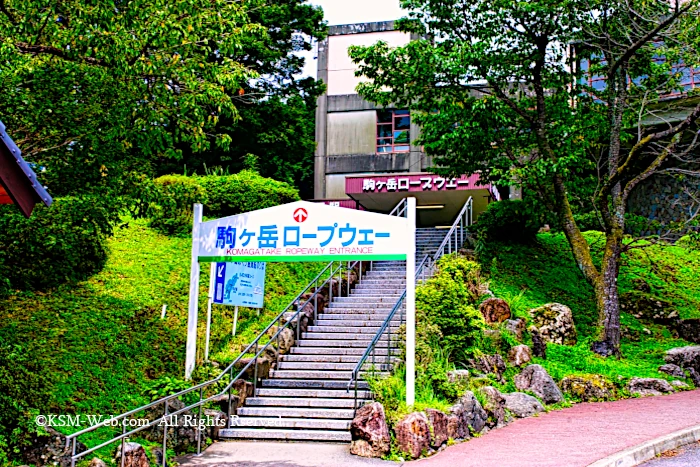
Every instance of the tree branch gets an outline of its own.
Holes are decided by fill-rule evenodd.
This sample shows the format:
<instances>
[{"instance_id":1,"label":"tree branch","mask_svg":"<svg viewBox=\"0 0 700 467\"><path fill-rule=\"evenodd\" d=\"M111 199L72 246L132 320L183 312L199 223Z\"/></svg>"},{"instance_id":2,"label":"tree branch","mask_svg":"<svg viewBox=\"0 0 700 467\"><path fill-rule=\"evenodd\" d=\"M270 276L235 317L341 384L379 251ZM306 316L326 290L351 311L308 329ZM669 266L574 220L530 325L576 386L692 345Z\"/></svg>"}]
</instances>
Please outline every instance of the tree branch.
<instances>
[{"instance_id":1,"label":"tree branch","mask_svg":"<svg viewBox=\"0 0 700 467\"><path fill-rule=\"evenodd\" d=\"M16 23L15 19L13 16L6 7L5 2L5 0L0 0L0 12L1 12L7 17L9 22L13 25L17 24Z\"/></svg>"},{"instance_id":2,"label":"tree branch","mask_svg":"<svg viewBox=\"0 0 700 467\"><path fill-rule=\"evenodd\" d=\"M106 67L108 65L102 60L91 57L80 57L76 59L69 56L62 50L55 47L49 46L30 45L25 43L17 43L16 45L20 53L37 55L41 54L50 55L69 61L81 61L93 65Z\"/></svg>"}]
</instances>

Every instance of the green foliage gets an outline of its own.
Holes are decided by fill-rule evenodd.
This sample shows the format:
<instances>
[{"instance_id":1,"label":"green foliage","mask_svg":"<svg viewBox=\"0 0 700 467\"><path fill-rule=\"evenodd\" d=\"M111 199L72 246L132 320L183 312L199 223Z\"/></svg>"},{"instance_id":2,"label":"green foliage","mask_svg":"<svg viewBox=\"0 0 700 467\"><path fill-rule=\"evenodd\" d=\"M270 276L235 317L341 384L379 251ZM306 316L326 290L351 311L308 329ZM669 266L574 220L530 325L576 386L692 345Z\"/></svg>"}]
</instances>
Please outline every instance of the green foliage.
<instances>
[{"instance_id":1,"label":"green foliage","mask_svg":"<svg viewBox=\"0 0 700 467\"><path fill-rule=\"evenodd\" d=\"M416 310L419 330L426 323L430 323L426 330L434 330L429 334L423 331L418 336L422 346L429 348L433 339L439 338L440 346L448 352L468 353L484 325L483 318L473 305L478 298L481 285L480 269L478 264L456 255L447 255L439 260L437 274L416 290ZM428 361L432 359L428 352L425 356Z\"/></svg>"},{"instance_id":2,"label":"green foliage","mask_svg":"<svg viewBox=\"0 0 700 467\"><path fill-rule=\"evenodd\" d=\"M298 191L286 183L263 177L253 171L245 170L235 175L197 177L198 181L206 193L205 214L212 217L223 217L275 206L299 200Z\"/></svg>"},{"instance_id":3,"label":"green foliage","mask_svg":"<svg viewBox=\"0 0 700 467\"><path fill-rule=\"evenodd\" d=\"M144 394L149 397L150 401L154 401L190 388L192 384L184 380L178 378L167 376L162 377L148 383L147 389Z\"/></svg>"},{"instance_id":4,"label":"green foliage","mask_svg":"<svg viewBox=\"0 0 700 467\"><path fill-rule=\"evenodd\" d=\"M500 202L490 203L486 211L479 216L477 223L472 226L471 230L476 234L477 242L477 248L482 250L487 247L489 243L494 242L528 243L534 240L537 233L543 224L542 217L538 211L538 206L531 201L513 200L505 200Z\"/></svg>"},{"instance_id":5,"label":"green foliage","mask_svg":"<svg viewBox=\"0 0 700 467\"><path fill-rule=\"evenodd\" d=\"M166 175L154 180L154 195L153 200L149 205L150 226L166 234L185 234L192 231L193 203L205 203L207 199L206 192L199 182L198 177L189 177L182 175Z\"/></svg>"},{"instance_id":6,"label":"green foliage","mask_svg":"<svg viewBox=\"0 0 700 467\"><path fill-rule=\"evenodd\" d=\"M14 205L0 207L0 279L4 276L5 280L0 280L0 289L10 279L11 288L27 290L44 289L64 283L83 279L102 268L107 258L105 239L112 233L113 210L106 205L105 201L96 197L85 197L81 198L58 198L51 207L38 206L31 217L27 220Z\"/></svg>"},{"instance_id":7,"label":"green foliage","mask_svg":"<svg viewBox=\"0 0 700 467\"><path fill-rule=\"evenodd\" d=\"M157 178L152 188L145 182L142 189L142 196L151 199L148 210L148 215L151 219L151 226L162 232L169 234L186 234L191 231L192 221L192 207L194 203L204 203L204 212L208 217L219 218L288 203L299 199L298 190L285 183L263 177L251 170L245 170L235 175L208 175L202 176L168 175Z\"/></svg>"}]
</instances>

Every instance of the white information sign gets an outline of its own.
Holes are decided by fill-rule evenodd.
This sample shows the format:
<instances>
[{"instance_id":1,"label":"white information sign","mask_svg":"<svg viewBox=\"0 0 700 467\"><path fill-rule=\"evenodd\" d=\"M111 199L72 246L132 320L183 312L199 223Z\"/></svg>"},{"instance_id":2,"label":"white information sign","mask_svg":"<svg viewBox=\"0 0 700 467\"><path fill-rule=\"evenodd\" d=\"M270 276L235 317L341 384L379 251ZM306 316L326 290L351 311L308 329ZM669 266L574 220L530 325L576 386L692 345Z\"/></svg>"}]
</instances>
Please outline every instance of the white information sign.
<instances>
[{"instance_id":1,"label":"white information sign","mask_svg":"<svg viewBox=\"0 0 700 467\"><path fill-rule=\"evenodd\" d=\"M232 261L283 262L349 260L406 260L406 247L411 239L408 220L404 218L301 201L288 204L205 222L200 225L198 241L198 261L203 262L228 262Z\"/></svg>"}]
</instances>

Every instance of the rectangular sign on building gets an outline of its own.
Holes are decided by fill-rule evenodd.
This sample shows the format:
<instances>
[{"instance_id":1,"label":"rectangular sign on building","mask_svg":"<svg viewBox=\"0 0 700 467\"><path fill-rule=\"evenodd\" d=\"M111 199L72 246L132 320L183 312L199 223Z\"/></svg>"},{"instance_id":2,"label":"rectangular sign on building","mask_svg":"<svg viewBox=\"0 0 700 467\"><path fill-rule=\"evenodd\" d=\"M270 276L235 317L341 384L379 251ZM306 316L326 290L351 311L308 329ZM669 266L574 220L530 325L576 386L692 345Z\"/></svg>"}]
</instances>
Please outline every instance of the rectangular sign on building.
<instances>
[{"instance_id":1,"label":"rectangular sign on building","mask_svg":"<svg viewBox=\"0 0 700 467\"><path fill-rule=\"evenodd\" d=\"M263 308L265 281L266 263L256 262L222 262L216 264L215 273L215 286L213 302L218 304L259 308Z\"/></svg>"},{"instance_id":2,"label":"rectangular sign on building","mask_svg":"<svg viewBox=\"0 0 700 467\"><path fill-rule=\"evenodd\" d=\"M200 225L198 238L196 238L198 260L202 262L270 262L354 260L406 260L406 245L412 244L411 232L406 218L341 208L317 203L299 201L288 204L205 222Z\"/></svg>"}]
</instances>

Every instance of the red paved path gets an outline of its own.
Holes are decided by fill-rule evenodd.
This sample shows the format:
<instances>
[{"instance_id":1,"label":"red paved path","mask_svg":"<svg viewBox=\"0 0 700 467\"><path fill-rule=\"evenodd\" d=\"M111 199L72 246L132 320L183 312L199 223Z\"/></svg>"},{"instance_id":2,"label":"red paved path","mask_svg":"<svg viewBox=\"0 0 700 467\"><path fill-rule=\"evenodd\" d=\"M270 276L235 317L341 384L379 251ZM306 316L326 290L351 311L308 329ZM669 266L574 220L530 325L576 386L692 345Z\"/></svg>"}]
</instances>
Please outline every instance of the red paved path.
<instances>
[{"instance_id":1,"label":"red paved path","mask_svg":"<svg viewBox=\"0 0 700 467\"><path fill-rule=\"evenodd\" d=\"M623 400L614 402L578 404L568 409L551 412L538 417L519 420L504 428L493 431L484 436L451 447L433 457L404 464L417 467L434 466L467 467L583 467L617 452L691 426L700 425L700 389L664 396Z\"/></svg>"}]
</instances>

